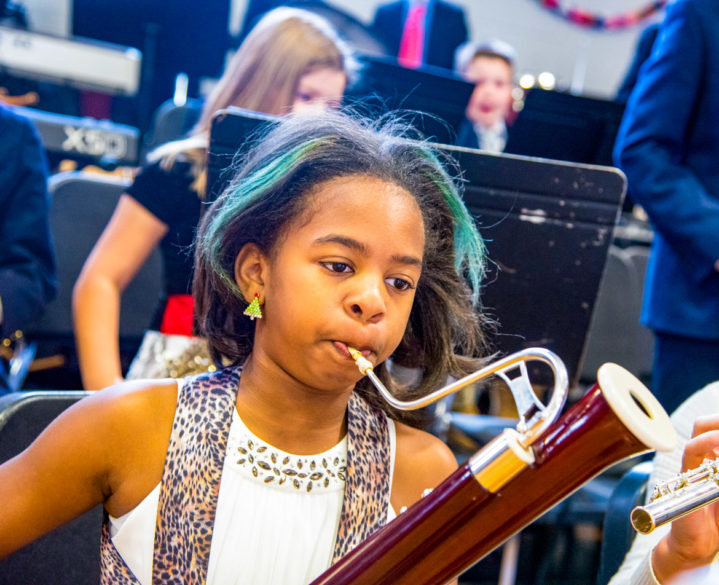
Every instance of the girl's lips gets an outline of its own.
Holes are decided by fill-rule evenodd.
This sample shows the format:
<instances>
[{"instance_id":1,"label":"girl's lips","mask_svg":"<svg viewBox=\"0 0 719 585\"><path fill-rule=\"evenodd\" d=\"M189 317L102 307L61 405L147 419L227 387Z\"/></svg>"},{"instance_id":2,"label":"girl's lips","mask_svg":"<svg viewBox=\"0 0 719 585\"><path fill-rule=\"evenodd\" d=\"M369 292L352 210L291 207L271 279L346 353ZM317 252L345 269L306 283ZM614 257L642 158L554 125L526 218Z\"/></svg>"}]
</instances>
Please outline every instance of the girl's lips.
<instances>
[{"instance_id":1,"label":"girl's lips","mask_svg":"<svg viewBox=\"0 0 719 585\"><path fill-rule=\"evenodd\" d=\"M349 351L348 346L346 343L339 341L333 341L335 347L347 358L351 360L353 359ZM362 357L368 358L372 352L370 349L364 348L362 349L358 347L356 349L364 356Z\"/></svg>"}]
</instances>

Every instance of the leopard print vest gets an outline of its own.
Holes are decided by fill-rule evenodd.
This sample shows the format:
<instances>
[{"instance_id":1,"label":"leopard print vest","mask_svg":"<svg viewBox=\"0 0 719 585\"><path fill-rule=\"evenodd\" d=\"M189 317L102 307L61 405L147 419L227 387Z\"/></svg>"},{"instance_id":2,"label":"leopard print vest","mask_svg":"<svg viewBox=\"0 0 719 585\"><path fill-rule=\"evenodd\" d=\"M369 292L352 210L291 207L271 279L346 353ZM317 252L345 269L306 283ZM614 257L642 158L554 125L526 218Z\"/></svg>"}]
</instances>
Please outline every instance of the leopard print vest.
<instances>
[{"instance_id":1,"label":"leopard print vest","mask_svg":"<svg viewBox=\"0 0 719 585\"><path fill-rule=\"evenodd\" d=\"M187 378L180 392L163 474L159 501L153 563L153 585L204 585L207 574L214 521L224 460L241 369L237 367ZM342 508L333 557L333 564L385 523L390 495L390 445L387 419L383 413L371 407L354 393L348 404L348 429L347 474ZM106 515L101 538L101 585L140 585L112 543Z\"/></svg>"}]
</instances>

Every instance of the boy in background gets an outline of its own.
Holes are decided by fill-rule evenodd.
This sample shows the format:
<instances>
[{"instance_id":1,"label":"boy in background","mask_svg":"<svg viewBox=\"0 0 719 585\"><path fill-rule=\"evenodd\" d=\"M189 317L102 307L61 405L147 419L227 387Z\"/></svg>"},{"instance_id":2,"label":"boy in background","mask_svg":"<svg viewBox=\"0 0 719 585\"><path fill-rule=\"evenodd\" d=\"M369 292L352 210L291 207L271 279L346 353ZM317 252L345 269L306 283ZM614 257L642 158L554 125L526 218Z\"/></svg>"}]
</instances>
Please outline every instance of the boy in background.
<instances>
[{"instance_id":1,"label":"boy in background","mask_svg":"<svg viewBox=\"0 0 719 585\"><path fill-rule=\"evenodd\" d=\"M503 41L493 40L486 42L470 42L460 47L457 52L455 62L455 72L468 81L476 85L465 110L465 120L459 130L456 145L502 153L507 141L507 119L511 112L515 56L513 48Z\"/></svg>"}]
</instances>

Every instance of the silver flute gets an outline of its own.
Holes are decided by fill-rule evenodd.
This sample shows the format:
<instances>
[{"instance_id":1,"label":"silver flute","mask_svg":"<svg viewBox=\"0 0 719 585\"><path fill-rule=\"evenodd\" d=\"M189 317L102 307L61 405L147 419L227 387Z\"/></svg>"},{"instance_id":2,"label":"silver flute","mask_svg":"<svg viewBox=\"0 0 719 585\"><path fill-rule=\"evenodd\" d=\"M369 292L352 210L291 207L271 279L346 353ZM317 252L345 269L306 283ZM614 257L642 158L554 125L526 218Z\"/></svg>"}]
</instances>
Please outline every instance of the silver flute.
<instances>
[{"instance_id":1,"label":"silver flute","mask_svg":"<svg viewBox=\"0 0 719 585\"><path fill-rule=\"evenodd\" d=\"M631 513L631 522L636 531L646 534L650 533L656 528L687 514L697 509L719 500L719 458L706 461L697 467L682 473L664 482L659 483L654 489L648 504L634 508Z\"/></svg>"}]
</instances>

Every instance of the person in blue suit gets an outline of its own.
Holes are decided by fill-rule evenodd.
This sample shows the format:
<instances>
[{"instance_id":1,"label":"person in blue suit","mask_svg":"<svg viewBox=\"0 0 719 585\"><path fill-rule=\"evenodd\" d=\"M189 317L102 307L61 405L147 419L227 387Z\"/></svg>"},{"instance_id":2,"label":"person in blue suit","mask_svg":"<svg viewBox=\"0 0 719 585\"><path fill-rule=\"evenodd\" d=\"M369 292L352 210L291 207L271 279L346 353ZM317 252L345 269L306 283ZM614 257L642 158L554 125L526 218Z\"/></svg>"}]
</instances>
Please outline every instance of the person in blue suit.
<instances>
[{"instance_id":1,"label":"person in blue suit","mask_svg":"<svg viewBox=\"0 0 719 585\"><path fill-rule=\"evenodd\" d=\"M651 54L653 46L658 34L660 22L655 22L650 24L643 30L637 43L634 56L618 90L615 97L615 101L626 103L636 83L641 67Z\"/></svg>"},{"instance_id":2,"label":"person in blue suit","mask_svg":"<svg viewBox=\"0 0 719 585\"><path fill-rule=\"evenodd\" d=\"M57 289L54 258L49 228L49 197L47 189L47 162L39 139L31 121L0 104L0 338L10 337L37 318L45 306L54 296Z\"/></svg>"},{"instance_id":3,"label":"person in blue suit","mask_svg":"<svg viewBox=\"0 0 719 585\"><path fill-rule=\"evenodd\" d=\"M371 30L386 46L392 56L398 56L405 20L411 4L418 2L426 2L424 46L422 62L427 65L453 69L455 50L468 39L468 31L463 8L442 0L398 0L377 6Z\"/></svg>"},{"instance_id":4,"label":"person in blue suit","mask_svg":"<svg viewBox=\"0 0 719 585\"><path fill-rule=\"evenodd\" d=\"M651 55L641 70L637 84L629 99L615 146L615 163L627 174L629 193L646 211L655 231L646 277L642 321L655 332L655 359L650 388L668 411L672 411L690 394L719 377L719 4L714 0L677 0L668 7Z\"/></svg>"}]
</instances>

